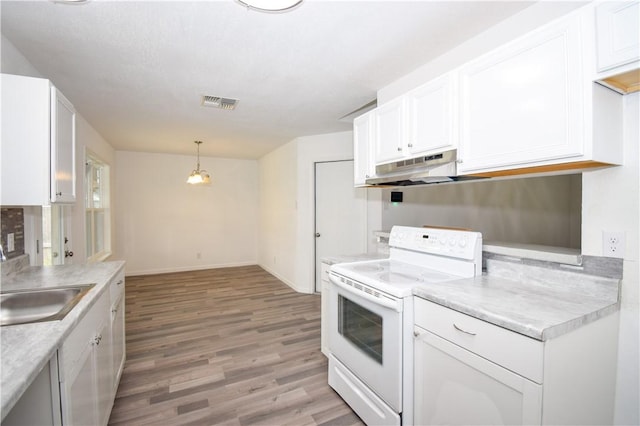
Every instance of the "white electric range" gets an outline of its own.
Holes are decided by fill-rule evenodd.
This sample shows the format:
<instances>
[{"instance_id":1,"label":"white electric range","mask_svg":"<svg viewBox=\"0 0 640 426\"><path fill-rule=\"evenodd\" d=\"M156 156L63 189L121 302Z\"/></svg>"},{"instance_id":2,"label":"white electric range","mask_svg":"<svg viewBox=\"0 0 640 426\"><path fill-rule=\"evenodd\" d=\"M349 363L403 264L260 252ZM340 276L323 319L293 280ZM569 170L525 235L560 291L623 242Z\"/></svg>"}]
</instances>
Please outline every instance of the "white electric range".
<instances>
[{"instance_id":1,"label":"white electric range","mask_svg":"<svg viewBox=\"0 0 640 426\"><path fill-rule=\"evenodd\" d=\"M364 261L332 265L330 272L329 343L329 383L362 419L368 425L408 425L413 423L413 306L412 291L415 286L477 276L482 272L482 235L477 232L447 229L394 226L390 234L388 259Z\"/></svg>"}]
</instances>

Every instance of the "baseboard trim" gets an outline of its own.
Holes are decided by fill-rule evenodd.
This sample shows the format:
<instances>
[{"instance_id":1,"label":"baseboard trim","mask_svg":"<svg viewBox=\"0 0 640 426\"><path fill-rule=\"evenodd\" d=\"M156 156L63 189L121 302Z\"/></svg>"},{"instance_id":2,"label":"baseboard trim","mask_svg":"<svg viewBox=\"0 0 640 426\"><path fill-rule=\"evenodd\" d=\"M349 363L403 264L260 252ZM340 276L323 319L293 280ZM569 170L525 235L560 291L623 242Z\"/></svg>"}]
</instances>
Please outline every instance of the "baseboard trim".
<instances>
[{"instance_id":1,"label":"baseboard trim","mask_svg":"<svg viewBox=\"0 0 640 426\"><path fill-rule=\"evenodd\" d=\"M249 262L242 262L223 264L205 265L193 266L177 267L156 269L150 270L134 271L126 270L126 276L136 276L151 275L169 273L194 271L198 270L215 269L233 267L249 266L258 264L254 261Z\"/></svg>"}]
</instances>

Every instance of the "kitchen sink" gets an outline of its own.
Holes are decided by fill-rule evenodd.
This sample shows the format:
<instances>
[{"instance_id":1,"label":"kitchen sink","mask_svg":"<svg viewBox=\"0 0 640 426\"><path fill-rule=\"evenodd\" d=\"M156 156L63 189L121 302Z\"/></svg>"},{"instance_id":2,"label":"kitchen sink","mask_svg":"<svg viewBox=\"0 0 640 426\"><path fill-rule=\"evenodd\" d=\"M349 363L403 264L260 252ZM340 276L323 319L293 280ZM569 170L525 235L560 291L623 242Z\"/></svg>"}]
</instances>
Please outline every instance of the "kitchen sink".
<instances>
[{"instance_id":1,"label":"kitchen sink","mask_svg":"<svg viewBox=\"0 0 640 426\"><path fill-rule=\"evenodd\" d=\"M59 320L63 319L95 284L80 285L50 288L43 288L23 290L0 292L0 326Z\"/></svg>"}]
</instances>

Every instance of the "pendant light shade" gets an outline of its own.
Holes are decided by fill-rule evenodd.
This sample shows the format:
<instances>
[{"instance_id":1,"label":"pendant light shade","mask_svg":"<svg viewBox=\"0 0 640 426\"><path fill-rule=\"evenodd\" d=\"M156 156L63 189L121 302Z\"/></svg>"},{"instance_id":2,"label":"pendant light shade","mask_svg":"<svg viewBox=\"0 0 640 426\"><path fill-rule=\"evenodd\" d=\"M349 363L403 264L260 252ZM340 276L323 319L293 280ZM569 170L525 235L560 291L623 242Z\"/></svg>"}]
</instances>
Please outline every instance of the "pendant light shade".
<instances>
[{"instance_id":1,"label":"pendant light shade","mask_svg":"<svg viewBox=\"0 0 640 426\"><path fill-rule=\"evenodd\" d=\"M192 184L210 184L210 176L206 170L200 170L199 151L199 147L202 142L200 141L194 141L197 146L197 163L196 168L192 171L187 180L187 183Z\"/></svg>"}]
</instances>

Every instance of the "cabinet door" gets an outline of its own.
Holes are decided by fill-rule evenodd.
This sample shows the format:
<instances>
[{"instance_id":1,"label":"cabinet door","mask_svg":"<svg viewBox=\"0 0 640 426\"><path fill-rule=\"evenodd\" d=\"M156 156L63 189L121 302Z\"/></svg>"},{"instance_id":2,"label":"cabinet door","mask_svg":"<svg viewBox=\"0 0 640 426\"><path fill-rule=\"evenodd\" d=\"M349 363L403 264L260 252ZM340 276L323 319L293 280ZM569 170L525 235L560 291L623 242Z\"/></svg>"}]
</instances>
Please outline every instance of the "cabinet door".
<instances>
[{"instance_id":1,"label":"cabinet door","mask_svg":"<svg viewBox=\"0 0 640 426\"><path fill-rule=\"evenodd\" d=\"M106 317L97 334L97 340L94 348L95 364L95 378L97 397L96 401L97 409L97 417L100 425L107 425L113 401L113 373L112 351L113 349L110 325L110 318Z\"/></svg>"},{"instance_id":2,"label":"cabinet door","mask_svg":"<svg viewBox=\"0 0 640 426\"><path fill-rule=\"evenodd\" d=\"M97 394L95 385L94 370L94 340L86 341L86 345L83 349L72 372L70 372L61 384L62 416L63 425L96 425L98 417L96 410L96 406Z\"/></svg>"},{"instance_id":3,"label":"cabinet door","mask_svg":"<svg viewBox=\"0 0 640 426\"><path fill-rule=\"evenodd\" d=\"M75 202L75 181L76 177L75 164L75 125L76 113L72 104L53 86L51 89L51 174L50 178L51 188L51 202Z\"/></svg>"},{"instance_id":4,"label":"cabinet door","mask_svg":"<svg viewBox=\"0 0 640 426\"><path fill-rule=\"evenodd\" d=\"M627 1L623 2L604 2L596 7L598 71L605 71L640 59L640 4L636 1Z\"/></svg>"},{"instance_id":5,"label":"cabinet door","mask_svg":"<svg viewBox=\"0 0 640 426\"><path fill-rule=\"evenodd\" d=\"M551 163L555 160L582 156L584 147L584 85L582 59L581 14L574 15L521 38L470 63L461 69L461 105L460 142L462 163L459 168L462 173L517 168Z\"/></svg>"},{"instance_id":6,"label":"cabinet door","mask_svg":"<svg viewBox=\"0 0 640 426\"><path fill-rule=\"evenodd\" d=\"M405 107L404 98L399 98L375 109L375 147L376 145L375 163L380 164L403 158L404 154L403 150L403 146L405 142Z\"/></svg>"},{"instance_id":7,"label":"cabinet door","mask_svg":"<svg viewBox=\"0 0 640 426\"><path fill-rule=\"evenodd\" d=\"M119 302L112 310L112 335L113 355L112 359L113 363L113 393L115 395L123 369L126 357L125 336L125 299L123 294Z\"/></svg>"},{"instance_id":8,"label":"cabinet door","mask_svg":"<svg viewBox=\"0 0 640 426\"><path fill-rule=\"evenodd\" d=\"M414 327L416 338L414 344L415 365L414 398L414 423L422 425L440 424L459 425L480 424L507 425L540 424L542 411L542 387L502 367L472 353L419 327Z\"/></svg>"},{"instance_id":9,"label":"cabinet door","mask_svg":"<svg viewBox=\"0 0 640 426\"><path fill-rule=\"evenodd\" d=\"M57 355L55 352L53 356L8 413L4 413L4 418L2 421L2 426L23 426L44 425L61 426L60 399L58 377L58 362Z\"/></svg>"},{"instance_id":10,"label":"cabinet door","mask_svg":"<svg viewBox=\"0 0 640 426\"><path fill-rule=\"evenodd\" d=\"M454 93L454 81L453 74L447 74L411 92L406 96L409 130L406 149L412 156L436 150L455 147L453 135L454 129L454 111L453 107Z\"/></svg>"},{"instance_id":11,"label":"cabinet door","mask_svg":"<svg viewBox=\"0 0 640 426\"><path fill-rule=\"evenodd\" d=\"M0 173L0 205L14 205L19 206L48 204L49 196L49 149L50 127L49 123L50 107L50 88L48 80L7 74L1 74L1 114Z\"/></svg>"},{"instance_id":12,"label":"cabinet door","mask_svg":"<svg viewBox=\"0 0 640 426\"><path fill-rule=\"evenodd\" d=\"M375 112L372 111L354 119L354 186L364 186L366 179L373 177L375 174L375 166L373 156L373 124Z\"/></svg>"}]
</instances>

